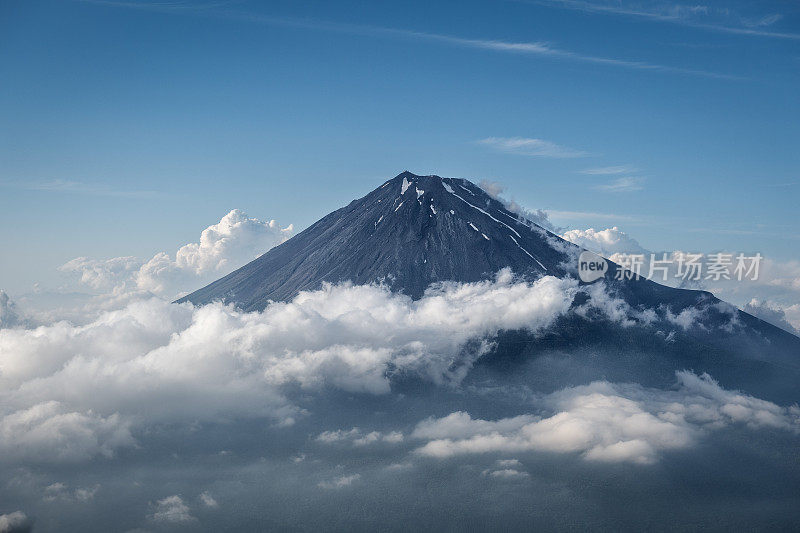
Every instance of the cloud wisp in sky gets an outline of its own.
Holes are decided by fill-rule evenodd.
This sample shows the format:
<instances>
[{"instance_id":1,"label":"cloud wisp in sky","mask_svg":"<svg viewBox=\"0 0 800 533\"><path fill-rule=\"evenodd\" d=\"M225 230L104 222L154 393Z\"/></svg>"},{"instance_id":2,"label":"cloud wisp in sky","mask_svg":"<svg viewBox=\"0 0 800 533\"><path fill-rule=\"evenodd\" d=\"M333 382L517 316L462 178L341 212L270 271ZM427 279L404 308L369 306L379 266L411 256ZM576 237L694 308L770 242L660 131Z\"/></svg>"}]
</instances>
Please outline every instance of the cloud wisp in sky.
<instances>
[{"instance_id":1,"label":"cloud wisp in sky","mask_svg":"<svg viewBox=\"0 0 800 533\"><path fill-rule=\"evenodd\" d=\"M627 174L639 171L636 167L625 165L620 165L616 166L597 167L580 170L579 173L589 175L598 175L602 176L609 175Z\"/></svg>"},{"instance_id":2,"label":"cloud wisp in sky","mask_svg":"<svg viewBox=\"0 0 800 533\"><path fill-rule=\"evenodd\" d=\"M690 5L674 3L658 4L649 6L638 3L634 5L624 2L604 2L577 0L520 0L524 3L541 5L589 13L617 15L646 20L676 24L698 29L730 34L792 40L800 40L800 34L792 32L774 31L764 29L781 20L783 16L777 13L766 13L756 18L748 18L737 15L728 7L721 11L704 5ZM715 17L738 20L739 25L732 25L719 22L711 22Z\"/></svg>"},{"instance_id":3,"label":"cloud wisp in sky","mask_svg":"<svg viewBox=\"0 0 800 533\"><path fill-rule=\"evenodd\" d=\"M78 181L59 179L54 180L36 181L20 181L16 182L8 181L1 181L0 185L25 190L58 193L65 193L123 198L143 199L152 198L159 196L160 192L149 190L122 190L113 188L103 184L94 184Z\"/></svg>"},{"instance_id":4,"label":"cloud wisp in sky","mask_svg":"<svg viewBox=\"0 0 800 533\"><path fill-rule=\"evenodd\" d=\"M586 152L563 146L547 140L535 138L511 137L487 137L476 142L480 144L501 152L518 155L549 158L578 158L590 155Z\"/></svg>"},{"instance_id":5,"label":"cloud wisp in sky","mask_svg":"<svg viewBox=\"0 0 800 533\"><path fill-rule=\"evenodd\" d=\"M697 69L693 69L669 66L641 61L596 56L577 53L555 47L545 42L517 42L487 39L472 39L447 35L382 28L376 31L413 38L432 40L459 46L509 53L532 55L567 60L640 70L702 77L718 79L742 80L737 76Z\"/></svg>"},{"instance_id":6,"label":"cloud wisp in sky","mask_svg":"<svg viewBox=\"0 0 800 533\"><path fill-rule=\"evenodd\" d=\"M593 188L605 192L620 193L638 191L643 189L644 178L627 176L620 177L610 182L610 183L598 185Z\"/></svg>"},{"instance_id":7,"label":"cloud wisp in sky","mask_svg":"<svg viewBox=\"0 0 800 533\"><path fill-rule=\"evenodd\" d=\"M230 9L218 9L206 6L196 9L174 9L157 4L145 4L129 2L110 2L100 1L95 3L112 7L124 7L138 9L149 9L167 14L192 14L200 16L227 18L233 20L311 30L377 37L391 37L409 40L437 42L461 47L524 55L529 55L576 62L590 63L630 69L709 78L715 79L742 80L737 76L704 70L664 65L636 60L604 57L574 52L554 46L550 43L538 41L518 42L496 39L469 38L439 33L418 31L399 28L342 23L320 20L270 16Z\"/></svg>"}]
</instances>

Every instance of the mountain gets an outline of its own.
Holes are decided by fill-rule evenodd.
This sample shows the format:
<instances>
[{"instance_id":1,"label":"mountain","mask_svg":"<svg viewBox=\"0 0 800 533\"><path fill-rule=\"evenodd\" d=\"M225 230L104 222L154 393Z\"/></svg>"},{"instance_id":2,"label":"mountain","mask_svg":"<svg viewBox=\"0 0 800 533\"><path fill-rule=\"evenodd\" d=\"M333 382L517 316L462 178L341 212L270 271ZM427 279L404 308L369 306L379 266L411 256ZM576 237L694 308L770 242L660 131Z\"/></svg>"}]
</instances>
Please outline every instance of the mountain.
<instances>
[{"instance_id":1,"label":"mountain","mask_svg":"<svg viewBox=\"0 0 800 533\"><path fill-rule=\"evenodd\" d=\"M323 282L352 281L359 284L381 281L394 290L418 299L431 283L447 280L470 282L489 278L502 268L509 267L518 275L533 279L543 275L575 275L578 247L507 209L505 205L468 180L415 175L405 171L363 197L326 216L296 236L221 279L179 300L200 305L216 300L234 304L246 311L263 309L270 300L288 300L302 290L318 289ZM698 292L667 288L643 279L636 279L623 285L629 300L658 302L668 299L683 306L696 300ZM643 290L636 287L643 284L648 288Z\"/></svg>"},{"instance_id":2,"label":"mountain","mask_svg":"<svg viewBox=\"0 0 800 533\"><path fill-rule=\"evenodd\" d=\"M380 281L417 299L432 282L445 280L476 281L492 275L507 265L519 273L534 276L551 273L564 274L559 264L566 257L547 243L543 230L522 221L499 202L468 181L416 175L404 172L363 197L326 216L299 234L238 270L181 300L202 304L218 299L236 304L244 310L262 309L269 300L286 300L302 290L317 289L323 281L335 282L349 280L359 284Z\"/></svg>"},{"instance_id":3,"label":"mountain","mask_svg":"<svg viewBox=\"0 0 800 533\"><path fill-rule=\"evenodd\" d=\"M544 275L577 277L577 261L582 249L509 210L505 205L468 180L416 175L405 171L364 196L322 218L307 229L234 272L177 301L200 305L218 300L248 311L263 310L270 301L289 300L303 290L315 290L325 282L382 283L417 300L431 283L449 280L469 282L492 278L500 269L510 267L516 275L532 280ZM636 326L621 326L602 316L571 316L561 319L546 335L534 337L525 332L504 332L497 340L498 348L483 363L509 367L520 361L541 360L542 354L583 354L587 375L574 377L576 382L594 377L632 378L661 385L673 379L674 371L683 368L705 371L770 398L797 401L796 382L800 375L800 338L726 304L707 292L671 288L640 277L617 280L615 274L621 267L606 259L608 271L604 279L608 292L639 312L650 312L651 320L632 319ZM680 327L673 318L683 313L694 318L691 327ZM540 369L538 375L543 380L557 368ZM581 294L573 305L581 305Z\"/></svg>"}]
</instances>

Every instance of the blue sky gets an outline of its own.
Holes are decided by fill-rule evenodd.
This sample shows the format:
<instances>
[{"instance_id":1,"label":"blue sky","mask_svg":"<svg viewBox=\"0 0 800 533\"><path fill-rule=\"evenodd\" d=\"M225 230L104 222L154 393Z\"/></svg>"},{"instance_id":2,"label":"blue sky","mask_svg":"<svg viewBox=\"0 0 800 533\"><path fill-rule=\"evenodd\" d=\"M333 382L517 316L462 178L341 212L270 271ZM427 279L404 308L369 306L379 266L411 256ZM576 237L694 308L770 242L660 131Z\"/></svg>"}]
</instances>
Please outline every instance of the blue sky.
<instances>
[{"instance_id":1,"label":"blue sky","mask_svg":"<svg viewBox=\"0 0 800 533\"><path fill-rule=\"evenodd\" d=\"M403 170L501 182L508 195L529 208L545 208L558 225L579 228L620 226L649 249L758 252L780 260L800 259L797 207L800 199L800 5L788 2L705 2L693 4L536 0L528 2L391 3L387 2L4 2L0 10L0 243L0 287L21 293L37 282L56 284L56 267L75 257L149 256L197 239L197 233L234 208L301 229Z\"/></svg>"}]
</instances>

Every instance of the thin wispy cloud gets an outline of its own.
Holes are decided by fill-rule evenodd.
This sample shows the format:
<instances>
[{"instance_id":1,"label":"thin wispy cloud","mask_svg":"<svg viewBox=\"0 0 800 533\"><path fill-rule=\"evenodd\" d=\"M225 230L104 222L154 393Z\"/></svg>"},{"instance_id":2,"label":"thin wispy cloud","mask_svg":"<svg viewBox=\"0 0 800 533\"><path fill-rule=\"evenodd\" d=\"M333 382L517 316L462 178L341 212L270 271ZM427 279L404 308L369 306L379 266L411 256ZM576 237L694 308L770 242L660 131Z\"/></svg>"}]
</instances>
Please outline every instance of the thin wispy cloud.
<instances>
[{"instance_id":1,"label":"thin wispy cloud","mask_svg":"<svg viewBox=\"0 0 800 533\"><path fill-rule=\"evenodd\" d=\"M637 191L643 189L643 178L624 176L616 179L609 183L601 185L595 186L595 189L602 191L616 193Z\"/></svg>"},{"instance_id":2,"label":"thin wispy cloud","mask_svg":"<svg viewBox=\"0 0 800 533\"><path fill-rule=\"evenodd\" d=\"M572 158L585 157L591 155L586 152L563 146L546 140L534 138L510 137L489 137L476 142L480 144L501 152L526 156L552 158Z\"/></svg>"},{"instance_id":3,"label":"thin wispy cloud","mask_svg":"<svg viewBox=\"0 0 800 533\"><path fill-rule=\"evenodd\" d=\"M619 166L613 166L589 168L578 171L579 173L589 175L612 175L632 173L638 171L638 169L629 165L623 165Z\"/></svg>"},{"instance_id":4,"label":"thin wispy cloud","mask_svg":"<svg viewBox=\"0 0 800 533\"><path fill-rule=\"evenodd\" d=\"M443 35L402 30L390 30L403 33L410 37L416 37L444 42L455 45L511 53L528 54L568 60L658 72L688 75L711 78L721 79L742 80L740 77L703 70L682 68L631 60L603 57L581 54L557 48L545 42L511 42L499 40L472 39Z\"/></svg>"},{"instance_id":5,"label":"thin wispy cloud","mask_svg":"<svg viewBox=\"0 0 800 533\"><path fill-rule=\"evenodd\" d=\"M208 2L166 1L142 1L136 2L121 0L77 0L84 3L126 8L147 10L166 11L194 11L225 7L232 4L239 3L238 0L224 0Z\"/></svg>"},{"instance_id":6,"label":"thin wispy cloud","mask_svg":"<svg viewBox=\"0 0 800 533\"><path fill-rule=\"evenodd\" d=\"M755 27L765 27L770 26L783 19L783 15L779 14L773 14L771 15L767 15L758 19L754 20L748 20L742 21L746 26Z\"/></svg>"},{"instance_id":7,"label":"thin wispy cloud","mask_svg":"<svg viewBox=\"0 0 800 533\"><path fill-rule=\"evenodd\" d=\"M487 50L499 52L538 56L569 61L590 63L639 70L720 79L741 80L741 77L704 70L676 67L635 60L603 57L574 52L556 47L549 43L539 41L527 42L515 42L498 39L480 39L386 27L340 23L321 20L266 16L248 12L210 8L206 5L197 9L166 7L160 4L145 4L120 1L109 2L102 0L82 0L82 1L110 7L127 7L135 9L150 9L154 11L171 14L190 14L209 17L220 17L235 20L279 26L357 35L398 38L410 40L437 42L467 48Z\"/></svg>"},{"instance_id":8,"label":"thin wispy cloud","mask_svg":"<svg viewBox=\"0 0 800 533\"><path fill-rule=\"evenodd\" d=\"M0 186L10 187L23 190L62 193L82 194L86 195L116 197L127 198L151 198L159 195L158 191L146 190L124 190L114 189L101 184L93 184L77 181L58 179L51 180L24 182L0 182Z\"/></svg>"},{"instance_id":9,"label":"thin wispy cloud","mask_svg":"<svg viewBox=\"0 0 800 533\"><path fill-rule=\"evenodd\" d=\"M535 4L566 9L588 13L595 13L625 16L681 25L694 28L724 33L762 37L796 40L800 40L800 34L791 32L771 31L764 29L783 18L781 14L768 14L756 19L750 19L739 17L740 26L722 24L701 21L697 17L710 15L708 6L699 5L668 4L649 9L642 6L626 7L621 3L600 3L581 0L519 0L525 3Z\"/></svg>"}]
</instances>

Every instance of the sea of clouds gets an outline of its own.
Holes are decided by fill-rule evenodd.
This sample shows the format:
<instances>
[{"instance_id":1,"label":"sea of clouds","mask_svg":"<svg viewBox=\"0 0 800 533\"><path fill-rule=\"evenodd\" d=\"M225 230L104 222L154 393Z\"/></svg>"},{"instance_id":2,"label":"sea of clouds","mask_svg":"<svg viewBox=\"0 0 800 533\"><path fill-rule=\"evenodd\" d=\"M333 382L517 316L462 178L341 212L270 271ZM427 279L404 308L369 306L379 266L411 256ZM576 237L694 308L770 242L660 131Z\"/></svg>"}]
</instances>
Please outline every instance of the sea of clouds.
<instances>
[{"instance_id":1,"label":"sea of clouds","mask_svg":"<svg viewBox=\"0 0 800 533\"><path fill-rule=\"evenodd\" d=\"M534 336L547 334L558 321L568 316L598 317L621 328L659 321L682 331L694 326L702 309L674 315L668 309L634 310L599 284L581 288L575 280L546 276L531 282L501 270L492 281L435 284L417 301L378 285L331 284L248 314L218 303L200 307L169 303L172 298L238 266L289 237L292 230L233 211L201 234L200 241L143 261L129 257L106 260L75 259L61 267L95 292L76 307L27 311L0 291L0 479L0 531L105 529L124 530L198 530L239 529L270 524L273 528L334 529L357 524L365 530L387 525L385 513L391 509L394 526L422 519L421 527L495 520L511 528L550 523L567 508L577 509L575 526L608 526L612 511L591 512L608 494L591 487L612 471L611 490L623 490L620 480L665 488L664 467L684 472L675 485L698 483L697 475L731 479L747 484L757 494L763 482L747 468L714 467L710 447L721 457L749 458L766 473L785 464L800 431L800 410L727 388L708 375L680 368L670 389L598 378L545 392L523 386L526 366L516 367L513 386L497 376L472 379L474 366L495 348L498 335L505 330L525 330ZM784 472L793 481L774 489L788 499L797 484L795 466ZM791 524L796 515L781 506L776 515ZM771 442L772 455L758 454L762 438ZM546 510L529 506L533 500L548 503ZM706 466L691 473L690 465L699 460ZM578 292L586 298L580 306L572 305ZM428 495L425 504L418 502L419 489ZM444 519L457 509L456 523ZM345 508L350 521L338 522Z\"/></svg>"}]
</instances>

